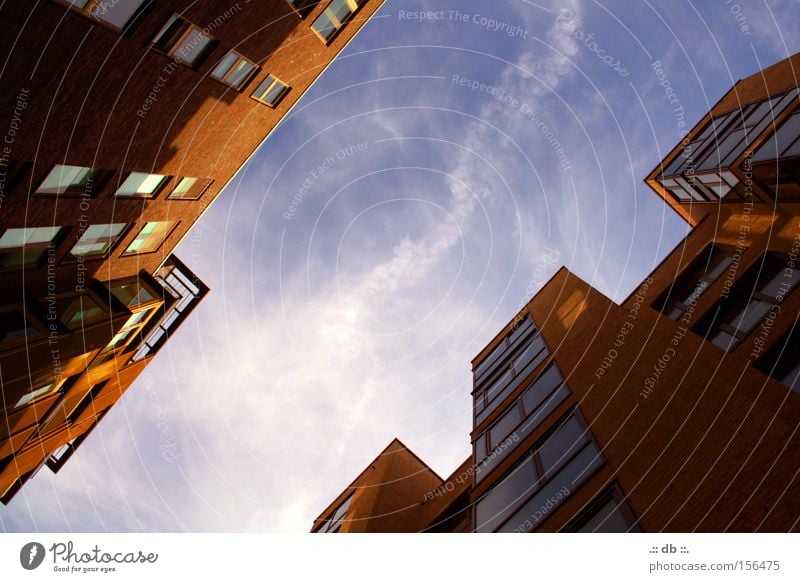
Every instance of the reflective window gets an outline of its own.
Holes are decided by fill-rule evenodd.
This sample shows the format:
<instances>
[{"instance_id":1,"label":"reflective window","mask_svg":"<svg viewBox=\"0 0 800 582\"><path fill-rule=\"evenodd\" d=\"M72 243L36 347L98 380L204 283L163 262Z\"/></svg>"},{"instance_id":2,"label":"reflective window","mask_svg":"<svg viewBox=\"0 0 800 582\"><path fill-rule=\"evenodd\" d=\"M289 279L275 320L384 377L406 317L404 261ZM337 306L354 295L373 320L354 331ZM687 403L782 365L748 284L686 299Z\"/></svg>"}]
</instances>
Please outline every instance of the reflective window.
<instances>
[{"instance_id":1,"label":"reflective window","mask_svg":"<svg viewBox=\"0 0 800 582\"><path fill-rule=\"evenodd\" d=\"M693 330L702 335L707 332L709 340L722 349L731 350L769 315L794 289L800 282L800 269L789 267L785 257L770 253L764 256L763 261L757 261L746 275L733 286L727 300L723 298L719 304L722 311L718 317L710 320L710 330L708 322L712 315L716 315L716 310Z\"/></svg>"},{"instance_id":2,"label":"reflective window","mask_svg":"<svg viewBox=\"0 0 800 582\"><path fill-rule=\"evenodd\" d=\"M70 256L74 259L81 257L102 257L106 255L119 239L124 232L128 225L125 223L114 223L110 224L102 224L92 225L87 228L70 252Z\"/></svg>"},{"instance_id":3,"label":"reflective window","mask_svg":"<svg viewBox=\"0 0 800 582\"><path fill-rule=\"evenodd\" d=\"M133 307L156 300L154 294L137 279L132 281L115 284L110 285L111 293L128 308Z\"/></svg>"},{"instance_id":4,"label":"reflective window","mask_svg":"<svg viewBox=\"0 0 800 582\"><path fill-rule=\"evenodd\" d=\"M275 107L289 90L289 86L284 83L272 75L268 75L258 86L252 94L251 97L271 107Z\"/></svg>"},{"instance_id":5,"label":"reflective window","mask_svg":"<svg viewBox=\"0 0 800 582\"><path fill-rule=\"evenodd\" d=\"M250 78L257 68L257 65L235 51L232 50L227 53L216 67L211 71L210 76L236 89L240 89Z\"/></svg>"},{"instance_id":6,"label":"reflective window","mask_svg":"<svg viewBox=\"0 0 800 582\"><path fill-rule=\"evenodd\" d=\"M63 0L88 16L92 17L118 29L123 29L132 19L136 14L145 4L148 0Z\"/></svg>"},{"instance_id":7,"label":"reflective window","mask_svg":"<svg viewBox=\"0 0 800 582\"><path fill-rule=\"evenodd\" d=\"M64 232L63 227L35 227L33 228L10 228L5 230L0 238L0 268L11 268L38 264L51 245L55 244Z\"/></svg>"},{"instance_id":8,"label":"reflective window","mask_svg":"<svg viewBox=\"0 0 800 582\"><path fill-rule=\"evenodd\" d=\"M36 194L47 195L55 195L67 193L82 193L86 191L87 184L92 181L97 172L91 168L87 167L64 165L56 165L49 173L36 190Z\"/></svg>"},{"instance_id":9,"label":"reflective window","mask_svg":"<svg viewBox=\"0 0 800 582\"><path fill-rule=\"evenodd\" d=\"M758 369L782 383L793 390L800 392L800 323L796 320L788 333L774 344L757 364Z\"/></svg>"},{"instance_id":10,"label":"reflective window","mask_svg":"<svg viewBox=\"0 0 800 582\"><path fill-rule=\"evenodd\" d=\"M134 254L152 252L157 250L173 229L178 221L162 221L158 222L147 222L134 239L126 249L125 254Z\"/></svg>"},{"instance_id":11,"label":"reflective window","mask_svg":"<svg viewBox=\"0 0 800 582\"><path fill-rule=\"evenodd\" d=\"M198 27L176 14L171 17L155 37L152 44L154 48L177 59L187 65L193 67L197 65L211 47L213 39Z\"/></svg>"},{"instance_id":12,"label":"reflective window","mask_svg":"<svg viewBox=\"0 0 800 582\"><path fill-rule=\"evenodd\" d=\"M619 485L615 484L599 495L565 527L560 531L578 533L624 533L641 531L634 514Z\"/></svg>"},{"instance_id":13,"label":"reflective window","mask_svg":"<svg viewBox=\"0 0 800 582\"><path fill-rule=\"evenodd\" d=\"M310 28L326 43L333 39L336 34L353 15L360 5L364 4L366 0L333 0L325 10L314 22Z\"/></svg>"},{"instance_id":14,"label":"reflective window","mask_svg":"<svg viewBox=\"0 0 800 582\"><path fill-rule=\"evenodd\" d=\"M689 306L693 306L703 294L719 277L723 275L732 262L734 253L715 245L708 245L700 254L676 280L672 287L657 303L654 307L675 321L681 318Z\"/></svg>"},{"instance_id":15,"label":"reflective window","mask_svg":"<svg viewBox=\"0 0 800 582\"><path fill-rule=\"evenodd\" d=\"M202 195L210 186L213 181L206 179L201 179L193 177L184 177L176 182L174 189L169 194L168 199L195 200L199 199Z\"/></svg>"},{"instance_id":16,"label":"reflective window","mask_svg":"<svg viewBox=\"0 0 800 582\"><path fill-rule=\"evenodd\" d=\"M504 478L490 489L476 504L476 532L507 531L528 531L535 528L549 512L580 487L604 461L603 456L576 409L547 436Z\"/></svg>"},{"instance_id":17,"label":"reflective window","mask_svg":"<svg viewBox=\"0 0 800 582\"><path fill-rule=\"evenodd\" d=\"M131 172L115 193L116 197L139 197L150 198L156 195L168 177L164 175L152 174L137 172Z\"/></svg>"},{"instance_id":18,"label":"reflective window","mask_svg":"<svg viewBox=\"0 0 800 582\"><path fill-rule=\"evenodd\" d=\"M318 531L318 533L337 533L341 528L341 526L344 521L352 501L352 494L336 509L330 519L326 521Z\"/></svg>"}]
</instances>

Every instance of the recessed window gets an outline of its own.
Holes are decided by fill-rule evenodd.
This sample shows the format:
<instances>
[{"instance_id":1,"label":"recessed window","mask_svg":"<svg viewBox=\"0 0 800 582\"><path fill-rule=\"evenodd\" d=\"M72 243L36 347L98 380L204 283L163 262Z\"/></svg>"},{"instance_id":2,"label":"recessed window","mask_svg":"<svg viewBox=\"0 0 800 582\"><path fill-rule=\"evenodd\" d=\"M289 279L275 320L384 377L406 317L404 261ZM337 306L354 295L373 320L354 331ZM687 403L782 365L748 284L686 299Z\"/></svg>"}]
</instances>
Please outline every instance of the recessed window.
<instances>
[{"instance_id":1,"label":"recessed window","mask_svg":"<svg viewBox=\"0 0 800 582\"><path fill-rule=\"evenodd\" d=\"M715 202L735 192L740 196L748 196L747 187L729 170L747 149L773 122L778 116L796 101L798 90L794 90L759 102L746 105L739 109L718 116L710 121L669 165L658 180L681 202L695 201L700 202L710 201ZM777 149L773 143L771 150Z\"/></svg>"},{"instance_id":2,"label":"recessed window","mask_svg":"<svg viewBox=\"0 0 800 582\"><path fill-rule=\"evenodd\" d=\"M0 343L6 343L22 339L40 333L40 331L21 308L11 308L0 311Z\"/></svg>"},{"instance_id":3,"label":"recessed window","mask_svg":"<svg viewBox=\"0 0 800 582\"><path fill-rule=\"evenodd\" d=\"M50 394L56 390L58 386L58 383L52 382L31 390L31 391L21 397L14 407L15 409L24 406L37 399L43 396Z\"/></svg>"},{"instance_id":4,"label":"recessed window","mask_svg":"<svg viewBox=\"0 0 800 582\"><path fill-rule=\"evenodd\" d=\"M565 527L560 531L576 533L617 533L640 532L638 522L619 485L615 484L599 495Z\"/></svg>"},{"instance_id":5,"label":"recessed window","mask_svg":"<svg viewBox=\"0 0 800 582\"><path fill-rule=\"evenodd\" d=\"M364 4L366 0L333 0L319 17L314 22L310 28L326 43L330 42L333 38L350 19L357 10L360 5Z\"/></svg>"},{"instance_id":6,"label":"recessed window","mask_svg":"<svg viewBox=\"0 0 800 582\"><path fill-rule=\"evenodd\" d=\"M727 300L723 299L730 306L726 307L722 304L722 313L711 321L711 330L702 322L697 327L696 332L702 334L707 330L710 341L722 349L731 350L746 336L766 319L770 314L800 282L800 269L789 267L785 258L768 253L763 261L758 261L744 277L734 285ZM711 315L715 315L716 310L712 310Z\"/></svg>"},{"instance_id":7,"label":"recessed window","mask_svg":"<svg viewBox=\"0 0 800 582\"><path fill-rule=\"evenodd\" d=\"M210 76L238 90L243 87L257 69L257 65L235 51L232 50L227 53L216 67L211 71Z\"/></svg>"},{"instance_id":8,"label":"recessed window","mask_svg":"<svg viewBox=\"0 0 800 582\"><path fill-rule=\"evenodd\" d=\"M796 319L792 329L772 347L757 365L758 369L795 391L800 392L800 324Z\"/></svg>"},{"instance_id":9,"label":"recessed window","mask_svg":"<svg viewBox=\"0 0 800 582\"><path fill-rule=\"evenodd\" d=\"M164 184L168 177L164 175L143 173L141 172L132 172L119 187L115 195L118 197L138 197L151 198L155 196Z\"/></svg>"},{"instance_id":10,"label":"recessed window","mask_svg":"<svg viewBox=\"0 0 800 582\"><path fill-rule=\"evenodd\" d=\"M477 532L522 532L534 529L554 512L555 508L584 483L605 460L580 414L575 410L561 422L533 450L477 502L475 514ZM546 513L540 510L549 503Z\"/></svg>"},{"instance_id":11,"label":"recessed window","mask_svg":"<svg viewBox=\"0 0 800 582\"><path fill-rule=\"evenodd\" d=\"M117 242L128 226L126 223L114 223L110 224L105 224L91 225L85 230L83 234L70 252L70 256L74 259L83 258L93 258L104 257Z\"/></svg>"},{"instance_id":12,"label":"recessed window","mask_svg":"<svg viewBox=\"0 0 800 582\"><path fill-rule=\"evenodd\" d=\"M500 344L476 369L474 375L474 423L476 427L502 405L508 395L515 391L547 357L549 353L541 335L528 317L513 331Z\"/></svg>"},{"instance_id":13,"label":"recessed window","mask_svg":"<svg viewBox=\"0 0 800 582\"><path fill-rule=\"evenodd\" d=\"M119 30L123 29L132 19L142 7L146 4L147 0L61 0L71 6L79 12L103 22Z\"/></svg>"},{"instance_id":14,"label":"recessed window","mask_svg":"<svg viewBox=\"0 0 800 582\"><path fill-rule=\"evenodd\" d=\"M97 172L93 168L67 165L56 165L47 176L37 189L35 194L48 195L55 195L69 193L82 193L87 190L87 185L91 182Z\"/></svg>"},{"instance_id":15,"label":"recessed window","mask_svg":"<svg viewBox=\"0 0 800 582\"><path fill-rule=\"evenodd\" d=\"M200 28L176 14L171 16L153 40L152 46L157 50L174 58L190 67L196 67L212 46L214 40Z\"/></svg>"},{"instance_id":16,"label":"recessed window","mask_svg":"<svg viewBox=\"0 0 800 582\"><path fill-rule=\"evenodd\" d=\"M33 228L10 228L5 230L0 240L0 268L11 268L38 264L50 247L57 242L65 230L61 227L35 227Z\"/></svg>"},{"instance_id":17,"label":"recessed window","mask_svg":"<svg viewBox=\"0 0 800 582\"><path fill-rule=\"evenodd\" d=\"M167 198L173 200L177 199L182 200L198 200L210 186L213 180L190 177L182 177L175 185Z\"/></svg>"},{"instance_id":18,"label":"recessed window","mask_svg":"<svg viewBox=\"0 0 800 582\"><path fill-rule=\"evenodd\" d=\"M157 300L154 292L146 286L138 279L128 280L110 285L110 290L113 296L117 298L125 307L130 308Z\"/></svg>"},{"instance_id":19,"label":"recessed window","mask_svg":"<svg viewBox=\"0 0 800 582\"><path fill-rule=\"evenodd\" d=\"M524 439L546 420L549 416L570 394L570 389L564 381L555 363L551 363L525 391L475 442L474 448L475 472L475 480L478 484L496 466Z\"/></svg>"},{"instance_id":20,"label":"recessed window","mask_svg":"<svg viewBox=\"0 0 800 582\"><path fill-rule=\"evenodd\" d=\"M284 83L272 75L268 75L259 85L252 94L251 97L271 107L275 107L289 90L289 86Z\"/></svg>"},{"instance_id":21,"label":"recessed window","mask_svg":"<svg viewBox=\"0 0 800 582\"><path fill-rule=\"evenodd\" d=\"M48 319L56 319L69 328L79 327L102 318L107 314L106 308L97 300L88 294L79 294L81 295L70 294L70 295L59 297L52 301L48 298L44 298L42 302L47 305L48 315Z\"/></svg>"},{"instance_id":22,"label":"recessed window","mask_svg":"<svg viewBox=\"0 0 800 582\"><path fill-rule=\"evenodd\" d=\"M678 278L666 295L659 300L657 309L674 321L679 320L686 311L689 306L693 306L703 294L719 277L723 275L733 261L734 252L723 249L716 245L709 245Z\"/></svg>"},{"instance_id":23,"label":"recessed window","mask_svg":"<svg viewBox=\"0 0 800 582\"><path fill-rule=\"evenodd\" d=\"M162 221L158 222L149 222L145 224L134 240L125 250L125 254L136 254L152 252L156 251L161 245L178 222L176 221Z\"/></svg>"}]
</instances>

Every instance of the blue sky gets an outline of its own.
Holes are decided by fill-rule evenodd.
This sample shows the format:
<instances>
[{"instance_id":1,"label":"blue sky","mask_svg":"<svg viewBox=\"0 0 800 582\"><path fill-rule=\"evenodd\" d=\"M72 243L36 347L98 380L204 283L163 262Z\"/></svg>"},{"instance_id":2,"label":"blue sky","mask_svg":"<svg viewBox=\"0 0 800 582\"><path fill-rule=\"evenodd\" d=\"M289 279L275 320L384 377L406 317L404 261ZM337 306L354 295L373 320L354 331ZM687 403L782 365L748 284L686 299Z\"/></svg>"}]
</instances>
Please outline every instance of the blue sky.
<instances>
[{"instance_id":1,"label":"blue sky","mask_svg":"<svg viewBox=\"0 0 800 582\"><path fill-rule=\"evenodd\" d=\"M307 531L315 517L395 435L445 477L470 453L470 360L562 264L614 299L623 299L686 233L686 225L643 184L643 178L681 137L679 106L688 130L735 81L800 50L800 5L796 2L557 2L446 0L435 2L387 0L380 12L317 83L184 240L177 253L213 290L57 477L43 469L0 514L5 531ZM675 94L671 105L652 64L659 62ZM412 12L435 11L430 19L418 20Z\"/></svg>"}]
</instances>

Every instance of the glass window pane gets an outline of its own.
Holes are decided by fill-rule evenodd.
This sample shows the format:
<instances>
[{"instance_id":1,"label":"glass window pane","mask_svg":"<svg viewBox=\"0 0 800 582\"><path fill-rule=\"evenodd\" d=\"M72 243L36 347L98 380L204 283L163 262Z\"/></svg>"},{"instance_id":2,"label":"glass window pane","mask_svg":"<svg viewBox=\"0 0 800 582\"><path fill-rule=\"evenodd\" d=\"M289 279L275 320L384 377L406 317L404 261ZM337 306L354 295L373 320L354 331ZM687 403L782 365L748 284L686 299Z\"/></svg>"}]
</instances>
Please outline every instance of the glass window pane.
<instances>
[{"instance_id":1,"label":"glass window pane","mask_svg":"<svg viewBox=\"0 0 800 582\"><path fill-rule=\"evenodd\" d=\"M711 342L715 345L727 351L735 347L736 342L734 336L724 331L720 331L712 338Z\"/></svg>"},{"instance_id":2,"label":"glass window pane","mask_svg":"<svg viewBox=\"0 0 800 582\"><path fill-rule=\"evenodd\" d=\"M91 173L91 168L66 165L57 165L50 171L48 175L36 191L39 194L60 194L65 192L71 188L83 188Z\"/></svg>"},{"instance_id":3,"label":"glass window pane","mask_svg":"<svg viewBox=\"0 0 800 582\"><path fill-rule=\"evenodd\" d=\"M211 71L211 76L221 80L239 59L238 55L232 52L228 52L223 58L217 66Z\"/></svg>"},{"instance_id":4,"label":"glass window pane","mask_svg":"<svg viewBox=\"0 0 800 582\"><path fill-rule=\"evenodd\" d=\"M560 372L554 364L551 364L523 394L522 399L524 408L526 414L531 414L545 399L553 390L563 382Z\"/></svg>"},{"instance_id":5,"label":"glass window pane","mask_svg":"<svg viewBox=\"0 0 800 582\"><path fill-rule=\"evenodd\" d=\"M183 177L178 183L170 194L168 198L182 198L186 196L191 190L197 181L197 178L189 177Z\"/></svg>"},{"instance_id":6,"label":"glass window pane","mask_svg":"<svg viewBox=\"0 0 800 582\"><path fill-rule=\"evenodd\" d=\"M117 28L124 28L130 19L143 4L147 0L108 0L99 3L91 10L91 14L97 18Z\"/></svg>"},{"instance_id":7,"label":"glass window pane","mask_svg":"<svg viewBox=\"0 0 800 582\"><path fill-rule=\"evenodd\" d=\"M545 346L541 335L538 335L535 339L513 362L514 370L519 373L538 355L544 350Z\"/></svg>"},{"instance_id":8,"label":"glass window pane","mask_svg":"<svg viewBox=\"0 0 800 582\"><path fill-rule=\"evenodd\" d=\"M762 286L758 290L765 295L775 298L779 296L783 298L795 287L800 279L800 270L787 268L782 269L773 277Z\"/></svg>"},{"instance_id":9,"label":"glass window pane","mask_svg":"<svg viewBox=\"0 0 800 582\"><path fill-rule=\"evenodd\" d=\"M53 382L39 388L35 389L28 393L22 396L18 402L16 403L15 408L21 407L46 394L50 392L54 389L55 385Z\"/></svg>"},{"instance_id":10,"label":"glass window pane","mask_svg":"<svg viewBox=\"0 0 800 582\"><path fill-rule=\"evenodd\" d=\"M198 57L200 57L211 41L212 39L198 28L192 27L191 31L175 49L174 54L180 58L193 65Z\"/></svg>"},{"instance_id":11,"label":"glass window pane","mask_svg":"<svg viewBox=\"0 0 800 582\"><path fill-rule=\"evenodd\" d=\"M761 300L751 300L749 303L729 324L740 332L745 333L752 329L758 323L762 320L772 307L772 304Z\"/></svg>"},{"instance_id":12,"label":"glass window pane","mask_svg":"<svg viewBox=\"0 0 800 582\"><path fill-rule=\"evenodd\" d=\"M516 401L511 407L489 430L490 441L490 447L495 448L505 439L510 435L512 431L522 420L519 405Z\"/></svg>"},{"instance_id":13,"label":"glass window pane","mask_svg":"<svg viewBox=\"0 0 800 582\"><path fill-rule=\"evenodd\" d=\"M142 285L137 281L116 285L111 287L111 293L127 307L132 307L154 300L155 298L146 287Z\"/></svg>"},{"instance_id":14,"label":"glass window pane","mask_svg":"<svg viewBox=\"0 0 800 582\"><path fill-rule=\"evenodd\" d=\"M538 454L544 471L547 476L554 468L568 460L574 453L577 449L587 442L588 438L583 428L575 416L570 416L541 446L538 450Z\"/></svg>"},{"instance_id":15,"label":"glass window pane","mask_svg":"<svg viewBox=\"0 0 800 582\"><path fill-rule=\"evenodd\" d=\"M126 253L136 253L153 252L158 248L171 231L177 221L161 221L159 222L148 222L141 230L134 240L126 249Z\"/></svg>"},{"instance_id":16,"label":"glass window pane","mask_svg":"<svg viewBox=\"0 0 800 582\"><path fill-rule=\"evenodd\" d=\"M575 532L623 533L628 531L628 525L624 515L614 499L610 499L592 516L582 525Z\"/></svg>"},{"instance_id":17,"label":"glass window pane","mask_svg":"<svg viewBox=\"0 0 800 582\"><path fill-rule=\"evenodd\" d=\"M252 62L242 59L235 67L227 79L227 82L234 87L238 87L249 77L250 73L254 70L255 66Z\"/></svg>"},{"instance_id":18,"label":"glass window pane","mask_svg":"<svg viewBox=\"0 0 800 582\"><path fill-rule=\"evenodd\" d=\"M149 196L155 193L166 178L164 175L151 174L139 172L132 172L120 186L116 193L117 196Z\"/></svg>"},{"instance_id":19,"label":"glass window pane","mask_svg":"<svg viewBox=\"0 0 800 582\"><path fill-rule=\"evenodd\" d=\"M500 482L496 485L482 498L476 503L476 532L488 532L492 531L519 507L537 487L538 478L531 457L528 457Z\"/></svg>"}]
</instances>

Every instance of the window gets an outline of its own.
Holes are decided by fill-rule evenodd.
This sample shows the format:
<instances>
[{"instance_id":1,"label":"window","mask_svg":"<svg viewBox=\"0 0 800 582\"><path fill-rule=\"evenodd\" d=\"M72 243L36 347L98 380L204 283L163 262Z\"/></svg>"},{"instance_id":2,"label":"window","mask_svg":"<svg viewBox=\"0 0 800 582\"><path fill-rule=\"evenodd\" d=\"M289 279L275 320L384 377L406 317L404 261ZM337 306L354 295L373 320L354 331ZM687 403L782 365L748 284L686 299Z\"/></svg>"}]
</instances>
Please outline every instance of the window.
<instances>
[{"instance_id":1,"label":"window","mask_svg":"<svg viewBox=\"0 0 800 582\"><path fill-rule=\"evenodd\" d=\"M13 268L23 266L37 265L51 246L57 243L65 231L64 227L53 227L13 228L6 229L0 239L0 268Z\"/></svg>"},{"instance_id":2,"label":"window","mask_svg":"<svg viewBox=\"0 0 800 582\"><path fill-rule=\"evenodd\" d=\"M509 453L526 437L547 418L550 413L569 396L570 391L555 363L551 363L499 419L492 424L476 441L474 446L475 480L477 484ZM510 442L506 441L511 435L516 437Z\"/></svg>"},{"instance_id":3,"label":"window","mask_svg":"<svg viewBox=\"0 0 800 582\"><path fill-rule=\"evenodd\" d=\"M800 325L796 319L792 329L772 347L758 363L756 367L763 372L795 391L800 392Z\"/></svg>"},{"instance_id":4,"label":"window","mask_svg":"<svg viewBox=\"0 0 800 582\"><path fill-rule=\"evenodd\" d=\"M366 0L333 0L325 10L314 22L310 27L326 44L331 41L338 32L349 20L357 10Z\"/></svg>"},{"instance_id":5,"label":"window","mask_svg":"<svg viewBox=\"0 0 800 582\"><path fill-rule=\"evenodd\" d=\"M173 200L177 199L184 200L196 200L200 198L210 186L214 180L204 179L200 179L192 177L182 177L176 184L168 196L168 199Z\"/></svg>"},{"instance_id":6,"label":"window","mask_svg":"<svg viewBox=\"0 0 800 582\"><path fill-rule=\"evenodd\" d=\"M102 318L107 314L107 310L96 297L89 294L69 294L69 295L53 298L44 298L40 301L47 306L48 319L59 321L68 328L75 328Z\"/></svg>"},{"instance_id":7,"label":"window","mask_svg":"<svg viewBox=\"0 0 800 582\"><path fill-rule=\"evenodd\" d=\"M615 484L599 495L565 527L560 531L575 533L618 533L637 532L641 531L638 525L638 521L626 500L625 496L618 484Z\"/></svg>"},{"instance_id":8,"label":"window","mask_svg":"<svg viewBox=\"0 0 800 582\"><path fill-rule=\"evenodd\" d=\"M125 307L130 308L156 301L156 296L155 292L145 285L137 278L135 279L111 284L110 289L112 295L118 299Z\"/></svg>"},{"instance_id":9,"label":"window","mask_svg":"<svg viewBox=\"0 0 800 582\"><path fill-rule=\"evenodd\" d=\"M679 320L689 306L693 306L704 292L727 270L733 260L733 253L716 245L708 245L690 265L676 280L671 289L659 300L657 309L675 321Z\"/></svg>"},{"instance_id":10,"label":"window","mask_svg":"<svg viewBox=\"0 0 800 582\"><path fill-rule=\"evenodd\" d=\"M793 90L785 94L745 106L740 109L718 116L710 121L670 164L659 179L663 186L681 202L696 201L717 201L735 192L741 196L747 194L744 185L732 172L727 171L746 150L748 146L772 124L774 119L796 99L799 90Z\"/></svg>"},{"instance_id":11,"label":"window","mask_svg":"<svg viewBox=\"0 0 800 582\"><path fill-rule=\"evenodd\" d=\"M60 383L50 382L40 387L33 389L29 392L21 397L14 407L15 409L20 408L43 396L53 393L58 387Z\"/></svg>"},{"instance_id":12,"label":"window","mask_svg":"<svg viewBox=\"0 0 800 582\"><path fill-rule=\"evenodd\" d=\"M126 223L114 223L106 224L90 225L84 232L70 252L71 259L88 258L97 258L106 256L111 249L119 239L128 226Z\"/></svg>"},{"instance_id":13,"label":"window","mask_svg":"<svg viewBox=\"0 0 800 582\"><path fill-rule=\"evenodd\" d=\"M533 530L561 503L582 485L604 461L602 454L578 411L574 410L547 436L535 447L530 455L525 458L476 503L476 532L507 531L523 532Z\"/></svg>"},{"instance_id":14,"label":"window","mask_svg":"<svg viewBox=\"0 0 800 582\"><path fill-rule=\"evenodd\" d=\"M482 422L501 405L505 398L520 386L545 359L549 354L543 339L529 317L509 334L481 364L476 367L474 375L475 380L474 397L475 427Z\"/></svg>"},{"instance_id":15,"label":"window","mask_svg":"<svg viewBox=\"0 0 800 582\"><path fill-rule=\"evenodd\" d=\"M112 27L120 30L124 28L147 2L147 0L61 0L71 6L79 12L103 22Z\"/></svg>"},{"instance_id":16,"label":"window","mask_svg":"<svg viewBox=\"0 0 800 582\"><path fill-rule=\"evenodd\" d=\"M68 193L83 194L87 189L87 184L91 187L91 183L98 171L85 167L66 165L56 165L47 176L37 189L35 194L46 195L56 195Z\"/></svg>"},{"instance_id":17,"label":"window","mask_svg":"<svg viewBox=\"0 0 800 582\"><path fill-rule=\"evenodd\" d=\"M755 153L753 157L753 175L757 182L778 202L795 202L800 201L800 109L797 109Z\"/></svg>"},{"instance_id":18,"label":"window","mask_svg":"<svg viewBox=\"0 0 800 582\"><path fill-rule=\"evenodd\" d=\"M176 59L186 65L192 67L197 66L213 45L213 39L199 28L178 15L174 13L153 40L152 46L157 50Z\"/></svg>"},{"instance_id":19,"label":"window","mask_svg":"<svg viewBox=\"0 0 800 582\"><path fill-rule=\"evenodd\" d=\"M136 237L125 250L125 254L138 254L152 252L156 251L161 245L176 225L178 221L163 221L159 222L147 222Z\"/></svg>"},{"instance_id":20,"label":"window","mask_svg":"<svg viewBox=\"0 0 800 582\"><path fill-rule=\"evenodd\" d=\"M337 533L340 529L351 503L353 495L351 495L334 511L330 519L326 520L316 533Z\"/></svg>"},{"instance_id":21,"label":"window","mask_svg":"<svg viewBox=\"0 0 800 582\"><path fill-rule=\"evenodd\" d=\"M216 67L211 71L210 76L238 90L244 86L257 69L257 65L235 51L232 50L227 53Z\"/></svg>"},{"instance_id":22,"label":"window","mask_svg":"<svg viewBox=\"0 0 800 582\"><path fill-rule=\"evenodd\" d=\"M251 95L252 98L271 107L275 107L289 90L288 86L272 75L268 75L259 85Z\"/></svg>"},{"instance_id":23,"label":"window","mask_svg":"<svg viewBox=\"0 0 800 582\"><path fill-rule=\"evenodd\" d=\"M800 281L800 270L786 266L786 261L773 254L767 254L762 261L757 262L743 278L735 285L730 294L731 305L725 309L721 304L720 314L711 324L710 330L701 324L695 331L702 334L707 330L711 342L725 350L731 350L769 315L772 310L789 294Z\"/></svg>"},{"instance_id":24,"label":"window","mask_svg":"<svg viewBox=\"0 0 800 582\"><path fill-rule=\"evenodd\" d=\"M36 334L40 333L40 329L31 320L26 311L22 308L11 307L9 308L3 308L0 312L0 343L5 343L23 339Z\"/></svg>"},{"instance_id":25,"label":"window","mask_svg":"<svg viewBox=\"0 0 800 582\"><path fill-rule=\"evenodd\" d=\"M115 194L118 197L134 197L151 198L155 196L164 184L168 177L164 175L152 174L137 172L131 172L119 187Z\"/></svg>"}]
</instances>

